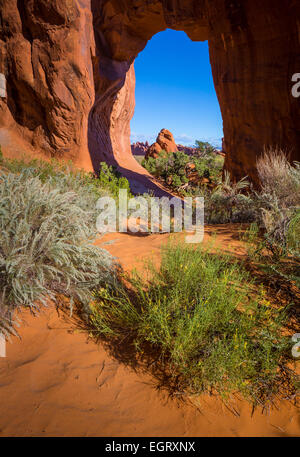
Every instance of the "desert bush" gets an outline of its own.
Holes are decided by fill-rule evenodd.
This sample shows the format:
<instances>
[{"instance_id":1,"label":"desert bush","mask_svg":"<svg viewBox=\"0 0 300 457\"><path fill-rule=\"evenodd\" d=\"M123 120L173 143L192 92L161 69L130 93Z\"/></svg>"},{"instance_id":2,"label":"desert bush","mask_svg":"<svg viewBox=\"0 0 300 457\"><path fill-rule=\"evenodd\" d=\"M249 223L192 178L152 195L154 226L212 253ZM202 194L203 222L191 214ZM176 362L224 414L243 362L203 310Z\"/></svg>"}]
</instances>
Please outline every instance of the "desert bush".
<instances>
[{"instance_id":1,"label":"desert bush","mask_svg":"<svg viewBox=\"0 0 300 457\"><path fill-rule=\"evenodd\" d=\"M273 196L278 201L278 205L281 209L300 206L300 163L291 164L288 160L287 155L282 151L278 149L272 150L271 149L265 151L263 155L257 160L257 169L262 189L262 194Z\"/></svg>"},{"instance_id":2,"label":"desert bush","mask_svg":"<svg viewBox=\"0 0 300 457\"><path fill-rule=\"evenodd\" d=\"M222 170L224 159L216 154L214 148L207 143L201 143L199 147L199 155L191 157L182 152L168 153L162 151L156 159L150 157L148 160L143 162L143 166L154 176L162 178L165 182L182 196L200 196L204 197L205 203L205 221L209 223L252 222L255 218L255 207L251 195L250 183L244 178L237 182L232 182L229 174L226 170L222 178ZM187 176L186 167L189 164L193 164L198 175L199 184L190 184ZM203 178L210 179L210 186L201 183Z\"/></svg>"},{"instance_id":3,"label":"desert bush","mask_svg":"<svg viewBox=\"0 0 300 457\"><path fill-rule=\"evenodd\" d=\"M212 146L209 142L205 142L198 140L196 140L195 143L195 147L197 150L197 154L198 156L202 156L211 155L216 150L214 146Z\"/></svg>"},{"instance_id":4,"label":"desert bush","mask_svg":"<svg viewBox=\"0 0 300 457\"><path fill-rule=\"evenodd\" d=\"M211 223L247 222L253 221L255 217L254 203L253 202L250 190L250 184L246 178L246 177L237 182L232 182L229 173L225 170L224 178L220 180L216 188L211 191L206 193L205 198L205 206L206 222Z\"/></svg>"},{"instance_id":5,"label":"desert bush","mask_svg":"<svg viewBox=\"0 0 300 457\"><path fill-rule=\"evenodd\" d=\"M300 290L300 209L293 207L281 207L275 191L271 200L270 194L256 194L255 198L259 201L258 211L261 211L261 217L257 217L257 222L253 223L242 238L246 242L249 258L257 263L265 272L283 279L293 283Z\"/></svg>"},{"instance_id":6,"label":"desert bush","mask_svg":"<svg viewBox=\"0 0 300 457\"><path fill-rule=\"evenodd\" d=\"M183 152L179 151L172 153L166 153L165 151L161 151L157 158L148 157L148 160L144 160L142 164L149 172L155 176L164 179L167 183L168 178L172 178L170 185L175 188L180 187L184 183L188 181L185 174L185 167L189 160L189 156Z\"/></svg>"},{"instance_id":7,"label":"desert bush","mask_svg":"<svg viewBox=\"0 0 300 457\"><path fill-rule=\"evenodd\" d=\"M287 247L290 253L294 253L300 256L300 211L299 209L291 219L289 225L289 227L287 233Z\"/></svg>"},{"instance_id":8,"label":"desert bush","mask_svg":"<svg viewBox=\"0 0 300 457\"><path fill-rule=\"evenodd\" d=\"M125 346L133 350L135 359L144 360L163 384L174 393L198 394L204 392L217 393L224 398L237 391L256 405L273 400L284 384L288 385L292 392L294 379L290 371L285 370L286 352L289 340L281 335L281 328L285 320L285 310L273 308L265 298L263 290L256 287L243 267L231 258L218 253L214 255L200 247L194 249L182 244L170 244L162 250L162 261L159 269L149 264L144 274L127 276L123 285L98 289L95 294L90 322L91 330L97 337L105 338L108 343L116 347Z\"/></svg>"},{"instance_id":9,"label":"desert bush","mask_svg":"<svg viewBox=\"0 0 300 457\"><path fill-rule=\"evenodd\" d=\"M99 176L97 182L100 187L108 190L113 197L118 198L120 189L124 189L127 190L129 199L132 195L130 187L128 180L119 173L116 168L112 166L108 166L105 162L100 162L100 169Z\"/></svg>"},{"instance_id":10,"label":"desert bush","mask_svg":"<svg viewBox=\"0 0 300 457\"><path fill-rule=\"evenodd\" d=\"M224 162L224 158L221 156L214 154L216 153L211 153L204 156L200 158L195 157L192 162L195 164L196 170L201 178L206 178L211 179L212 183L215 184L220 180L223 166Z\"/></svg>"},{"instance_id":11,"label":"desert bush","mask_svg":"<svg viewBox=\"0 0 300 457\"><path fill-rule=\"evenodd\" d=\"M45 305L49 299L55 301L59 294L69 297L71 306L75 300L87 305L91 297L91 288L111 280L115 266L108 252L92 245L95 234L95 197L88 187L80 186L75 177L57 175L48 179L43 183L40 177L31 177L32 168L28 168L16 174L1 171L0 180L0 222L1 226L0 239L0 282L1 292L0 301L1 317L0 328L7 333L12 327L13 311L23 305L37 311L40 305Z\"/></svg>"},{"instance_id":12,"label":"desert bush","mask_svg":"<svg viewBox=\"0 0 300 457\"><path fill-rule=\"evenodd\" d=\"M170 153L163 151L155 158L150 157L146 160L143 160L142 165L153 175L164 180L167 185L171 187L179 193L183 195L188 195L193 194L203 188L202 178L210 179L214 184L220 179L224 159L216 154L214 148L207 143L203 143L202 149L194 156L190 156L181 151ZM199 184L190 184L187 169L188 165L193 165L198 177Z\"/></svg>"},{"instance_id":13,"label":"desert bush","mask_svg":"<svg viewBox=\"0 0 300 457\"><path fill-rule=\"evenodd\" d=\"M114 167L108 165L104 162L100 162L100 171L98 175L75 168L71 161L67 162L59 161L53 158L49 161L45 161L41 159L33 159L29 160L25 157L18 159L14 159L4 158L0 156L0 164L8 171L14 173L21 173L29 178L32 177L38 177L44 183L49 180L61 189L76 191L84 188L89 194L93 194L96 199L104 195L111 196L117 198L120 189L127 189L129 197L132 196L130 186L128 180L120 175Z\"/></svg>"},{"instance_id":14,"label":"desert bush","mask_svg":"<svg viewBox=\"0 0 300 457\"><path fill-rule=\"evenodd\" d=\"M299 245L295 239L300 238L299 229L298 216L300 208L300 164L296 162L294 164L290 164L285 154L279 150L267 151L257 160L257 168L261 184L261 191L255 193L255 200L257 209L256 214L257 223L265 230L266 247L273 253L275 260L279 260L282 257L290 254L299 252Z\"/></svg>"}]
</instances>

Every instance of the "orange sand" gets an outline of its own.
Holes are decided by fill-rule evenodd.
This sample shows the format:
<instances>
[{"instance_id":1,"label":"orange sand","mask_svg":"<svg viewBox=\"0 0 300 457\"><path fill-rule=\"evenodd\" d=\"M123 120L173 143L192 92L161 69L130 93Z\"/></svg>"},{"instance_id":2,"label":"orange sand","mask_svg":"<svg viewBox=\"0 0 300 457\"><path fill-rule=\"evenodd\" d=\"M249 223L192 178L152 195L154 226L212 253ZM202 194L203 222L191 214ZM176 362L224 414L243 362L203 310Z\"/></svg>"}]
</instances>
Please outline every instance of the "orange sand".
<instances>
[{"instance_id":1,"label":"orange sand","mask_svg":"<svg viewBox=\"0 0 300 457\"><path fill-rule=\"evenodd\" d=\"M300 436L300 412L288 402L281 401L278 409L265 416L257 410L251 418L251 408L247 403L235 401L233 405L239 416L232 413L217 398L202 396L198 408L169 399L167 394L156 390L154 382L150 376L131 370L109 356L101 345L97 345L62 316L58 316L56 309L46 309L37 318L26 312L21 313L25 321L20 330L21 340L14 337L7 345L7 358L0 360L0 436L229 436ZM168 235L133 236L126 234L109 234L99 242L114 239L115 243L105 247L117 257L127 269L136 266L148 255L158 256L161 244L166 241ZM217 228L218 234L217 241L230 250L242 254L240 243L236 239L236 232L229 226ZM206 238L216 229L207 227Z\"/></svg>"}]
</instances>

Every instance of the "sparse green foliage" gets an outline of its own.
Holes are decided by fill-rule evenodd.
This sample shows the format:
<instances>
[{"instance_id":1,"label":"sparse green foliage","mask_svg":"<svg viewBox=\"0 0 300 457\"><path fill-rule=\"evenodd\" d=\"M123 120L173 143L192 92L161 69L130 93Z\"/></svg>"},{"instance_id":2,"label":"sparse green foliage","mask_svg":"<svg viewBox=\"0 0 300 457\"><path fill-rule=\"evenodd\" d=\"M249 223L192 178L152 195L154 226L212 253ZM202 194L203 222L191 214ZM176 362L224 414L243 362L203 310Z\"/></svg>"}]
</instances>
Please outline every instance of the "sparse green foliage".
<instances>
[{"instance_id":1,"label":"sparse green foliage","mask_svg":"<svg viewBox=\"0 0 300 457\"><path fill-rule=\"evenodd\" d=\"M289 225L287 232L287 248L290 253L294 253L299 255L300 257L300 208L291 219Z\"/></svg>"},{"instance_id":2,"label":"sparse green foliage","mask_svg":"<svg viewBox=\"0 0 300 457\"><path fill-rule=\"evenodd\" d=\"M21 306L26 306L37 310L41 304L46 304L48 299L55 300L58 294L69 296L71 305L75 299L86 306L91 298L91 289L98 284L103 284L112 279L114 266L111 256L105 250L91 245L96 236L96 215L95 204L101 193L101 187L92 176L79 172L75 172L46 163L32 162L15 173L11 173L6 170L0 173L0 222L1 226L0 239L0 283L1 287L0 308L0 328L6 332L12 329L13 311ZM15 160L11 165L15 170L21 165Z\"/></svg>"},{"instance_id":3,"label":"sparse green foliage","mask_svg":"<svg viewBox=\"0 0 300 457\"><path fill-rule=\"evenodd\" d=\"M214 152L215 152L215 149L210 143L201 141L200 140L196 140L195 143L195 148L197 149L197 153L199 156L203 156L210 155Z\"/></svg>"},{"instance_id":4,"label":"sparse green foliage","mask_svg":"<svg viewBox=\"0 0 300 457\"><path fill-rule=\"evenodd\" d=\"M96 290L90 326L95 335L103 337L109 342L117 346L122 343L136 352L136 357L143 359L153 368L154 373L163 373L162 378L167 381L167 387L174 392L197 394L204 392L215 392L226 398L232 393L238 391L255 404L263 405L274 398L284 386L284 379L291 388L291 375L285 369L285 351L289 347L288 340L281 335L281 327L285 319L285 312L271 306L265 298L263 290L258 291L243 267L232 259L219 253L213 254L201 248L194 249L182 244L171 244L163 249L161 266L158 270L150 264L144 276L134 275L126 278L126 285Z\"/></svg>"},{"instance_id":5,"label":"sparse green foliage","mask_svg":"<svg viewBox=\"0 0 300 457\"><path fill-rule=\"evenodd\" d=\"M208 143L197 141L198 153L194 156L189 156L183 152L169 153L162 151L156 159L150 157L147 161L143 160L143 165L151 174L164 180L167 185L183 196L188 196L192 195L203 196L205 200L205 221L209 223L252 222L255 218L255 210L254 203L250 194L250 185L246 178L236 182L231 181L229 173L225 171L223 180L222 175L222 170L224 162L224 158L216 153L215 148ZM189 174L191 169L193 174ZM193 181L190 181L191 176Z\"/></svg>"},{"instance_id":6,"label":"sparse green foliage","mask_svg":"<svg viewBox=\"0 0 300 457\"><path fill-rule=\"evenodd\" d=\"M190 156L183 152L179 151L172 153L168 153L161 151L157 158L150 157L146 160L143 160L142 165L153 175L164 180L166 184L182 195L187 195L193 193L197 193L203 186L202 179L206 178L214 185L220 178L224 160L221 156L217 155L215 149L208 143L203 143L201 152L194 156ZM194 179L193 184L190 180L189 170L194 171L197 176L193 175Z\"/></svg>"},{"instance_id":7,"label":"sparse green foliage","mask_svg":"<svg viewBox=\"0 0 300 457\"><path fill-rule=\"evenodd\" d=\"M108 166L105 162L101 162L100 165L99 179L98 177L99 186L103 188L108 190L113 197L118 198L120 189L126 189L128 193L128 198L132 197L130 186L128 180L120 175L114 167Z\"/></svg>"}]
</instances>

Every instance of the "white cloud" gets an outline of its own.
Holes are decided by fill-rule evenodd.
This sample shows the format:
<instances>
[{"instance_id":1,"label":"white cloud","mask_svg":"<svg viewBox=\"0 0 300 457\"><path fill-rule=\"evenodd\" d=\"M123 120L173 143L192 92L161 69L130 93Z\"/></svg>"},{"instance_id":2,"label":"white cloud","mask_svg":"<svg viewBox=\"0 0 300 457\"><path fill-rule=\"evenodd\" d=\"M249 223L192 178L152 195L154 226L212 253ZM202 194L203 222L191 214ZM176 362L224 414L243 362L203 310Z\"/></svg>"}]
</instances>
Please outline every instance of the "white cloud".
<instances>
[{"instance_id":1,"label":"white cloud","mask_svg":"<svg viewBox=\"0 0 300 457\"><path fill-rule=\"evenodd\" d=\"M144 142L148 141L149 144L151 144L155 142L156 138L156 136L147 135L139 133L131 132L131 143L140 142Z\"/></svg>"},{"instance_id":2,"label":"white cloud","mask_svg":"<svg viewBox=\"0 0 300 457\"><path fill-rule=\"evenodd\" d=\"M193 146L195 142L195 139L186 134L182 133L184 134L179 135L174 137L176 144L181 144L185 146Z\"/></svg>"}]
</instances>

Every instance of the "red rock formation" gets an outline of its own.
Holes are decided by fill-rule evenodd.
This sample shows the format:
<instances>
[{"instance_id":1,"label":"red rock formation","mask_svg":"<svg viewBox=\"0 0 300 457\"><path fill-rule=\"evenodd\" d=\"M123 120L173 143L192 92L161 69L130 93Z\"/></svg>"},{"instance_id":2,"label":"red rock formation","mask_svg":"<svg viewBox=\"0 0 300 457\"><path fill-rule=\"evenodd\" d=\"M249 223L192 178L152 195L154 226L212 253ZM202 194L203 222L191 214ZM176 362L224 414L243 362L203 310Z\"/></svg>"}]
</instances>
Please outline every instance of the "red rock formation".
<instances>
[{"instance_id":1,"label":"red rock formation","mask_svg":"<svg viewBox=\"0 0 300 457\"><path fill-rule=\"evenodd\" d=\"M185 153L185 154L190 155L194 155L196 153L197 149L192 147L185 146L180 144L178 144L177 147L178 150Z\"/></svg>"},{"instance_id":2,"label":"red rock formation","mask_svg":"<svg viewBox=\"0 0 300 457\"><path fill-rule=\"evenodd\" d=\"M161 151L165 151L165 152L169 153L178 151L173 135L170 131L166 129L162 129L159 133L157 137L156 142L151 145L147 151L145 157L146 161L149 157L157 158L157 157Z\"/></svg>"},{"instance_id":3,"label":"red rock formation","mask_svg":"<svg viewBox=\"0 0 300 457\"><path fill-rule=\"evenodd\" d=\"M133 155L141 156L145 156L146 153L150 145L146 140L145 144L144 142L138 142L131 144L131 151Z\"/></svg>"},{"instance_id":4,"label":"red rock formation","mask_svg":"<svg viewBox=\"0 0 300 457\"><path fill-rule=\"evenodd\" d=\"M87 166L89 161L88 142L88 115L94 101L93 69L91 56L94 52L94 36L92 26L92 15L89 1L49 0L28 1L18 0L1 0L0 17L0 72L6 76L7 84L7 100L0 102L0 127L17 128L38 150L42 149L46 154L75 160Z\"/></svg>"},{"instance_id":5,"label":"red rock formation","mask_svg":"<svg viewBox=\"0 0 300 457\"><path fill-rule=\"evenodd\" d=\"M299 30L300 2L295 0L48 0L0 0L0 73L5 75L7 86L7 98L0 98L0 127L17 130L37 148L54 156L72 158L88 167L89 156L96 169L101 159L117 163L123 172L128 174L125 164L130 160L130 121L134 108L134 60L154 34L168 28L185 31L192 40L208 40L214 81L223 117L226 152L226 166L236 179L246 174L256 179L255 161L265 146L281 146L291 151L291 159L300 159L300 100L291 96L292 74L300 72L300 37ZM140 168L137 174L146 173Z\"/></svg>"}]
</instances>

